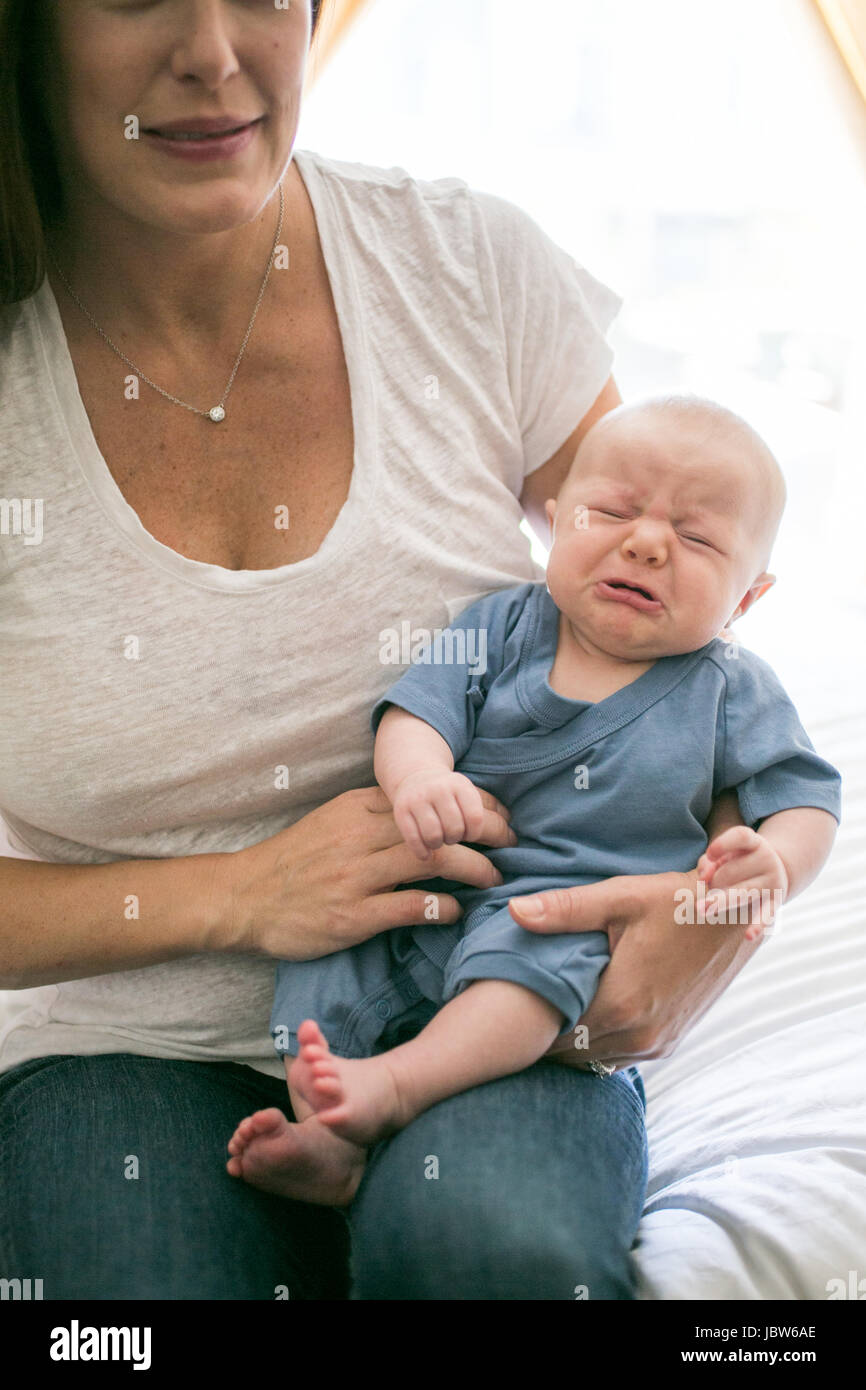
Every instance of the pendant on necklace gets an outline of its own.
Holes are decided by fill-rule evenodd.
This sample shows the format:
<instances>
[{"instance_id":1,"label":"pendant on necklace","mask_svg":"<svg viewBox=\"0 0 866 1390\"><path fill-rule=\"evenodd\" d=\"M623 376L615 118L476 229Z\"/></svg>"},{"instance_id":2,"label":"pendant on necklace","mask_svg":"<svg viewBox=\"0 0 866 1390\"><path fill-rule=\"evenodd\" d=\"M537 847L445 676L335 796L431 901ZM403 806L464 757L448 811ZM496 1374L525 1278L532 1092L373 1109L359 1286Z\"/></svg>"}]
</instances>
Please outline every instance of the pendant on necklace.
<instances>
[{"instance_id":1,"label":"pendant on necklace","mask_svg":"<svg viewBox=\"0 0 866 1390\"><path fill-rule=\"evenodd\" d=\"M222 406L217 405L208 412L209 417L213 422L218 423L224 420L225 416L225 411Z\"/></svg>"}]
</instances>

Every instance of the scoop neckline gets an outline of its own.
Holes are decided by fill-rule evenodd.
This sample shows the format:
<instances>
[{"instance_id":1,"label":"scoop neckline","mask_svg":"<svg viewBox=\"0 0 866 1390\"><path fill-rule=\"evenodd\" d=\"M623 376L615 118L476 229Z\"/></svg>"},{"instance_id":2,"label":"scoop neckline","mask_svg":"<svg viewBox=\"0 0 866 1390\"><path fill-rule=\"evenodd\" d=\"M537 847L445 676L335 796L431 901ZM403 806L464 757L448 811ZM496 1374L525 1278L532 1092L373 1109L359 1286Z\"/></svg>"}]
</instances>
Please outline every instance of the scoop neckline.
<instances>
[{"instance_id":1,"label":"scoop neckline","mask_svg":"<svg viewBox=\"0 0 866 1390\"><path fill-rule=\"evenodd\" d=\"M197 587L241 594L272 588L315 573L354 536L360 536L359 513L371 504L373 460L377 457L376 435L377 417L369 363L371 358L358 283L335 201L317 157L312 151L294 150L292 155L310 198L338 323L348 377L354 441L352 473L348 493L327 535L313 554L285 565L262 569L232 569L186 556L161 542L147 530L117 484L97 444L81 395L55 295L47 275L33 299L40 323L43 350L69 444L83 477L112 524L137 551L162 570Z\"/></svg>"}]
</instances>

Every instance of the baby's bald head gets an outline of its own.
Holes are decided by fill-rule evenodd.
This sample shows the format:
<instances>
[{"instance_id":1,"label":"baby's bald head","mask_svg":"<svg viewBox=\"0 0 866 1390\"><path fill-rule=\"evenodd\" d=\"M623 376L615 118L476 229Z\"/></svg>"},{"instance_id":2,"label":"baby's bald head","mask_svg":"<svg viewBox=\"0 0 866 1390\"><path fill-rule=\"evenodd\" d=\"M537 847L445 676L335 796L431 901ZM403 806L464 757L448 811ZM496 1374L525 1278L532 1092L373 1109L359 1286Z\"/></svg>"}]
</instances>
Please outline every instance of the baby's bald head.
<instances>
[{"instance_id":1,"label":"baby's bald head","mask_svg":"<svg viewBox=\"0 0 866 1390\"><path fill-rule=\"evenodd\" d=\"M704 469L718 484L729 489L730 500L736 505L743 525L747 527L756 574L766 570L785 505L787 491L779 464L762 438L741 416L712 400L695 395L660 395L620 406L599 418L582 441L560 495L560 503L580 489L581 478L602 465L606 455L613 461L619 447L639 450L642 441L652 440L663 451L666 438L676 442L675 456L698 474Z\"/></svg>"}]
</instances>

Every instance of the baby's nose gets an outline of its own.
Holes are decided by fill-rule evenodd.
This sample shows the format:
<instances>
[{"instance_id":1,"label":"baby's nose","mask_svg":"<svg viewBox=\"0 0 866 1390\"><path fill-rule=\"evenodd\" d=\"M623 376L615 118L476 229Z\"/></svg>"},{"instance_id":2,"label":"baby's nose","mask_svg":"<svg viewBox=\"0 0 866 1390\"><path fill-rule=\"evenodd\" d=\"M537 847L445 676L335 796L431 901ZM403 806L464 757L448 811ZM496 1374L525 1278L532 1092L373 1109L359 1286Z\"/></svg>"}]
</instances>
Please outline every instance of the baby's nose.
<instances>
[{"instance_id":1,"label":"baby's nose","mask_svg":"<svg viewBox=\"0 0 866 1390\"><path fill-rule=\"evenodd\" d=\"M629 559L652 566L657 566L663 563L666 557L666 549L664 541L659 533L648 528L641 528L633 532L623 541L623 553Z\"/></svg>"}]
</instances>

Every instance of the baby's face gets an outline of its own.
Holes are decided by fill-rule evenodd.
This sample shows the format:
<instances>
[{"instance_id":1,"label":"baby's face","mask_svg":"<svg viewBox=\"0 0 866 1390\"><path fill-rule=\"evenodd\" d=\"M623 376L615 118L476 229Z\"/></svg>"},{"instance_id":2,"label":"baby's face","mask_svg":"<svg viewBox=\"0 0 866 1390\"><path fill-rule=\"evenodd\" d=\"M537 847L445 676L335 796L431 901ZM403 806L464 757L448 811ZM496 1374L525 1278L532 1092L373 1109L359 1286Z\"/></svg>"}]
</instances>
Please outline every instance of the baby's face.
<instances>
[{"instance_id":1,"label":"baby's face","mask_svg":"<svg viewBox=\"0 0 866 1390\"><path fill-rule=\"evenodd\" d=\"M551 596L582 638L595 648L617 658L642 661L696 650L719 634L761 572L767 508L761 461L739 435L713 437L676 417L668 419L656 412L607 426L588 436L556 504L554 536L546 577Z\"/></svg>"}]
</instances>

